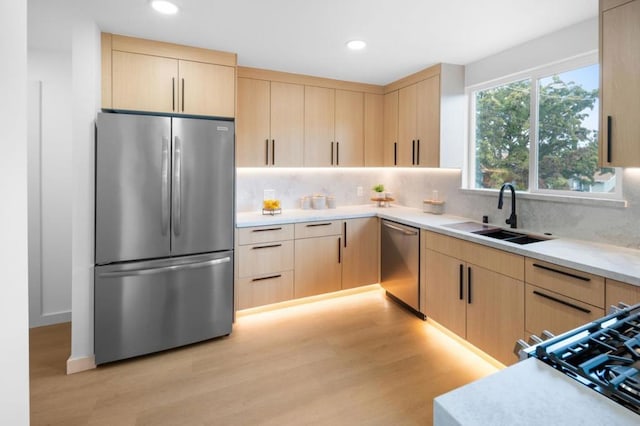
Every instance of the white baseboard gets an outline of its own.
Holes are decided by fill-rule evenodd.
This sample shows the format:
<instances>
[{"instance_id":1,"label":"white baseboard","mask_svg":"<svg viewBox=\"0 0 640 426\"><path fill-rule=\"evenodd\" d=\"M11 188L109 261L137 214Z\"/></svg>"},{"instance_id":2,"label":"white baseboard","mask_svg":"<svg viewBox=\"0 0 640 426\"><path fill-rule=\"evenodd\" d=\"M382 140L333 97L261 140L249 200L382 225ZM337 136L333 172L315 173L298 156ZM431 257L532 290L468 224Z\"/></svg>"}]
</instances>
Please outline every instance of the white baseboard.
<instances>
[{"instance_id":1,"label":"white baseboard","mask_svg":"<svg viewBox=\"0 0 640 426\"><path fill-rule=\"evenodd\" d=\"M67 322L71 322L71 314L70 310L65 312L60 312L49 314L45 314L38 316L35 318L31 318L30 323L30 328L52 325Z\"/></svg>"},{"instance_id":2,"label":"white baseboard","mask_svg":"<svg viewBox=\"0 0 640 426\"><path fill-rule=\"evenodd\" d=\"M95 359L95 355L90 356L77 358L69 358L67 361L67 375L76 373L96 368Z\"/></svg>"}]
</instances>

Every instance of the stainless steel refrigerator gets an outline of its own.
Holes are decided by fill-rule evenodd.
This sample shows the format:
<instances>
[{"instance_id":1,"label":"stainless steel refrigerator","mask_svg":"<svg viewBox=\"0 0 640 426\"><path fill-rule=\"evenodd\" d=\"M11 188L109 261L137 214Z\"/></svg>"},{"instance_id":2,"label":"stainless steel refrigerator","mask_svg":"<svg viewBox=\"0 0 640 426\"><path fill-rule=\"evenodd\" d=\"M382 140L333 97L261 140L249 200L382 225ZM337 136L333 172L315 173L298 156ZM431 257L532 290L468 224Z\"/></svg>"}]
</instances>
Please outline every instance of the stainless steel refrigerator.
<instances>
[{"instance_id":1,"label":"stainless steel refrigerator","mask_svg":"<svg viewBox=\"0 0 640 426\"><path fill-rule=\"evenodd\" d=\"M233 314L233 240L234 218L234 123L229 121L99 112L97 120L96 159L96 225L94 313L94 340L96 364L137 356L192 343L231 333Z\"/></svg>"}]
</instances>

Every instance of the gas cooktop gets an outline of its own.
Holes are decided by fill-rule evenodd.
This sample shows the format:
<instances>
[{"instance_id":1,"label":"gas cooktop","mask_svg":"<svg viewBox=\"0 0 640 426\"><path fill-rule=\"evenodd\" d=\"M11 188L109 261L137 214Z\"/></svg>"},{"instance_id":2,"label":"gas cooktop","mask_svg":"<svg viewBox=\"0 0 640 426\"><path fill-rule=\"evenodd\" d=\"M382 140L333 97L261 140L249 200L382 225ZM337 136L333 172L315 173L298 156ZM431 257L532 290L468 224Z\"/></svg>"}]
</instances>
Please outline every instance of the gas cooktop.
<instances>
[{"instance_id":1,"label":"gas cooktop","mask_svg":"<svg viewBox=\"0 0 640 426\"><path fill-rule=\"evenodd\" d=\"M610 315L526 349L524 354L537 358L633 411L640 414L640 304L624 308Z\"/></svg>"}]
</instances>

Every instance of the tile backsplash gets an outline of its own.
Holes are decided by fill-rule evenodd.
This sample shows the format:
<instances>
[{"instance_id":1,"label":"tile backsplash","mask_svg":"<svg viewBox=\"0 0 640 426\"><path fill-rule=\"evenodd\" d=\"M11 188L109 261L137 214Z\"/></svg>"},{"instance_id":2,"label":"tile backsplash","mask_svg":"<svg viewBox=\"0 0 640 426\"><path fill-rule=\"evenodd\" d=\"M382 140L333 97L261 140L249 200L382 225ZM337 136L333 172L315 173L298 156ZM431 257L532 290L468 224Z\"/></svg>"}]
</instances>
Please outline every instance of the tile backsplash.
<instances>
[{"instance_id":1,"label":"tile backsplash","mask_svg":"<svg viewBox=\"0 0 640 426\"><path fill-rule=\"evenodd\" d=\"M432 198L433 191L438 191L438 198L445 201L444 213L464 216L480 222L483 215L488 215L490 223L502 226L510 211L510 200L502 210L497 210L497 196L476 194L460 190L461 170L443 169L373 168L237 168L236 202L237 212L261 210L264 189L274 189L283 209L300 208L300 198L306 195L321 194L335 196L337 206L364 204L369 203L373 185L383 183L387 192L391 192L396 200L395 204L422 209L422 200ZM558 236L605 243L640 249L640 169L625 169L624 174L624 197L627 201L627 207L611 207L519 198L517 204L518 226L536 232L548 232ZM363 196L357 194L357 187L363 187Z\"/></svg>"}]
</instances>

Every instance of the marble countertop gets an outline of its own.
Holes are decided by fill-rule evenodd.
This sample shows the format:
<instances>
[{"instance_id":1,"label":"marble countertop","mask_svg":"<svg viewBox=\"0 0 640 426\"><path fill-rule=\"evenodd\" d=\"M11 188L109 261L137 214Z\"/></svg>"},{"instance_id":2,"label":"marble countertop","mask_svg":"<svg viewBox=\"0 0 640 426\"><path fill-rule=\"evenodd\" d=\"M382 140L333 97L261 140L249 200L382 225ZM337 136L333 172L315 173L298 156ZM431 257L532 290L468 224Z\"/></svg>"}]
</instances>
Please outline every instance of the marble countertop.
<instances>
[{"instance_id":1,"label":"marble countertop","mask_svg":"<svg viewBox=\"0 0 640 426\"><path fill-rule=\"evenodd\" d=\"M236 215L236 227L260 226L324 220L348 219L366 217L379 217L470 241L499 249L591 273L635 285L640 285L640 250L565 238L556 238L552 236L550 240L524 245L520 245L446 227L449 224L472 221L468 218L449 215L435 215L423 212L419 209L397 206L381 208L371 204L340 207L335 209L313 210L291 209L274 216L263 215L259 212L241 212ZM534 233L524 229L517 229L518 232Z\"/></svg>"},{"instance_id":2,"label":"marble countertop","mask_svg":"<svg viewBox=\"0 0 640 426\"><path fill-rule=\"evenodd\" d=\"M434 426L467 425L607 425L637 425L640 421L640 417L636 414L593 390L536 359L530 358L499 372L442 395L434 399Z\"/></svg>"}]
</instances>

